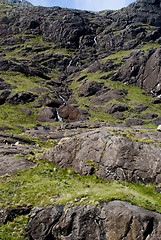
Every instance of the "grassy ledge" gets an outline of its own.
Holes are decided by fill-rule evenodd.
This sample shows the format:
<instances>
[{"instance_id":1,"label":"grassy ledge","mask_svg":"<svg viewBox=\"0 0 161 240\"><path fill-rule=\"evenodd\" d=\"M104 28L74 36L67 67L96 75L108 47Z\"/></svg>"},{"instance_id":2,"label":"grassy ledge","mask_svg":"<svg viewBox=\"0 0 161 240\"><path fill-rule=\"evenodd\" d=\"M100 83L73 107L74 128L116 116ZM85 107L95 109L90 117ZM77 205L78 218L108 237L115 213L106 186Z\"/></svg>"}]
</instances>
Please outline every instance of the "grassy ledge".
<instances>
[{"instance_id":1,"label":"grassy ledge","mask_svg":"<svg viewBox=\"0 0 161 240\"><path fill-rule=\"evenodd\" d=\"M36 167L19 172L10 176L4 176L2 181L0 183L0 208L23 206L46 206L52 204L67 204L71 205L80 204L92 204L99 205L100 202L109 201L116 199L125 200L137 205L142 206L150 210L156 211L161 213L161 194L154 191L154 185L150 185L138 184L115 181L106 181L94 176L80 176L79 174L75 173L73 169L61 169L51 163L42 161L37 163Z\"/></svg>"}]
</instances>

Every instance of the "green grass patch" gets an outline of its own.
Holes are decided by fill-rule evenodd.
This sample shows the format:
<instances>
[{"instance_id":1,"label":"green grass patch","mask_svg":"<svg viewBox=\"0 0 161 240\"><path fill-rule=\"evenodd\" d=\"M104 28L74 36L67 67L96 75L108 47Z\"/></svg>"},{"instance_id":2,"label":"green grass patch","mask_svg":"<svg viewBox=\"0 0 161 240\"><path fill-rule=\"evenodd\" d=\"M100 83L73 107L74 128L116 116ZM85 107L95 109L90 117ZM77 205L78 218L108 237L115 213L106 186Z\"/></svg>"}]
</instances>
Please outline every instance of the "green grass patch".
<instances>
[{"instance_id":1,"label":"green grass patch","mask_svg":"<svg viewBox=\"0 0 161 240\"><path fill-rule=\"evenodd\" d=\"M117 131L113 130L113 133L114 131L116 135L118 135L129 138L133 141L138 142L149 144L153 144L156 142L153 140L149 140L151 139L137 137L133 136L132 132L128 131L129 130L125 131Z\"/></svg>"},{"instance_id":2,"label":"green grass patch","mask_svg":"<svg viewBox=\"0 0 161 240\"><path fill-rule=\"evenodd\" d=\"M107 57L101 60L104 62L105 62L110 59L115 60L115 63L117 63L121 62L123 58L128 56L132 51L133 50L121 50L118 52L112 52L111 55L110 55Z\"/></svg>"},{"instance_id":3,"label":"green grass patch","mask_svg":"<svg viewBox=\"0 0 161 240\"><path fill-rule=\"evenodd\" d=\"M155 48L160 47L160 44L154 43L147 43L145 44L139 49L145 51L151 48Z\"/></svg>"},{"instance_id":4,"label":"green grass patch","mask_svg":"<svg viewBox=\"0 0 161 240\"><path fill-rule=\"evenodd\" d=\"M4 71L6 72L1 72L0 77L5 80L5 81L13 86L16 86L16 88L11 90L13 91L11 92L25 91L29 91L30 88L30 92L32 92L31 89L36 88L44 88L44 93L47 88L43 86L43 81L45 84L45 80L40 79L40 77L34 76L26 76L23 74L18 72L16 76L13 76L13 72L7 71L8 72Z\"/></svg>"},{"instance_id":5,"label":"green grass patch","mask_svg":"<svg viewBox=\"0 0 161 240\"><path fill-rule=\"evenodd\" d=\"M146 185L144 184L138 184L116 181L106 181L93 175L89 176L82 176L78 174L72 169L61 169L50 162L39 161L36 167L22 171L12 175L8 175L1 177L4 181L0 181L0 208L16 207L21 206L40 206L44 207L55 204L62 205L60 204L71 206L81 204L88 204L99 205L100 203L115 200L121 200L130 202L136 205L141 206L147 209L161 213L161 194L156 192L154 189L155 186L151 184ZM25 230L25 226L28 222L28 216L18 216L12 221L4 225L0 224L0 239L13 240L25 240L24 234ZM90 164L94 164L89 160L84 160Z\"/></svg>"},{"instance_id":6,"label":"green grass patch","mask_svg":"<svg viewBox=\"0 0 161 240\"><path fill-rule=\"evenodd\" d=\"M154 186L152 185L145 186L144 184L136 184L124 183L117 181L106 181L94 176L81 176L77 174L71 169L61 169L51 163L43 162L34 168L28 169L10 176L4 176L5 182L0 182L0 208L22 206L46 206L52 204L68 204L72 205L79 204L98 204L103 201L107 202L114 199L118 199L127 201L154 211L161 212L161 194L154 191Z\"/></svg>"},{"instance_id":7,"label":"green grass patch","mask_svg":"<svg viewBox=\"0 0 161 240\"><path fill-rule=\"evenodd\" d=\"M1 223L0 228L0 239L7 240L25 240L26 238L24 237L25 227L25 226L28 222L28 217L26 216L18 216L11 222L7 222L7 224L2 225Z\"/></svg>"},{"instance_id":8,"label":"green grass patch","mask_svg":"<svg viewBox=\"0 0 161 240\"><path fill-rule=\"evenodd\" d=\"M86 79L88 80L86 81L95 81L104 83L106 86L111 88L112 89L119 89L121 90L126 89L128 90L128 94L122 97L117 98L110 101L108 102L119 104L126 104L129 108L130 109L135 109L136 104L140 104L148 106L147 110L141 113L151 112L158 113L156 114L161 115L161 108L159 108L156 104L152 104L152 101L154 101L154 98L147 96L145 91L136 86L130 86L126 85L121 82L117 81L111 81L111 79L101 79L99 78L107 73L100 73L99 71L95 73L87 73L89 69L84 69L81 73L80 77L86 74L87 75ZM101 111L100 106L94 105L90 100L92 96L90 97L79 97L79 89L82 83L77 81L77 78L74 78L70 86L73 91L75 98L77 101L79 106L84 109L88 111L90 114L90 120L97 121L104 121L113 123L116 122L121 121L116 118L110 114L106 113L102 110ZM149 122L147 119L147 126L145 122L145 126L149 127L150 128L156 128L156 124L149 124ZM135 114L129 112L131 117L139 117L139 114ZM93 109L95 106L95 110L91 109L91 105ZM105 107L107 103L106 103L104 107ZM125 112L126 113L129 111Z\"/></svg>"},{"instance_id":9,"label":"green grass patch","mask_svg":"<svg viewBox=\"0 0 161 240\"><path fill-rule=\"evenodd\" d=\"M30 127L34 127L37 122L36 119L36 115L33 109L33 114L29 116L29 115L23 113L20 109L20 108L27 107L31 109L31 108L30 104L20 105L2 104L4 105L0 105L0 113L1 111L0 118L0 126L5 126L3 125L13 128L11 127L16 128L17 126L21 126L26 128Z\"/></svg>"}]
</instances>

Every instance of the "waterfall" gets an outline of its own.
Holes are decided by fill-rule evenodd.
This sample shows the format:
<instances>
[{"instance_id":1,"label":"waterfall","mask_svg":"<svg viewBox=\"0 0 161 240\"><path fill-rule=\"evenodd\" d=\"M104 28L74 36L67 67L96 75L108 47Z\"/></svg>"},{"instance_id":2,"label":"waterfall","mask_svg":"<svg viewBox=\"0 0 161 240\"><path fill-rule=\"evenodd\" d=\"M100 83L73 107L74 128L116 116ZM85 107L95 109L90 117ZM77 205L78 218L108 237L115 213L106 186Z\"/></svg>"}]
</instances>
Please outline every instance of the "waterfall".
<instances>
[{"instance_id":1,"label":"waterfall","mask_svg":"<svg viewBox=\"0 0 161 240\"><path fill-rule=\"evenodd\" d=\"M98 44L97 39L97 37L94 37L94 45L96 46Z\"/></svg>"},{"instance_id":2,"label":"waterfall","mask_svg":"<svg viewBox=\"0 0 161 240\"><path fill-rule=\"evenodd\" d=\"M70 67L72 63L73 60L71 60L68 65L67 67Z\"/></svg>"},{"instance_id":3,"label":"waterfall","mask_svg":"<svg viewBox=\"0 0 161 240\"><path fill-rule=\"evenodd\" d=\"M64 105L66 105L66 101L60 94L59 97L63 102Z\"/></svg>"},{"instance_id":4,"label":"waterfall","mask_svg":"<svg viewBox=\"0 0 161 240\"><path fill-rule=\"evenodd\" d=\"M60 116L58 111L56 109L57 119L58 121L63 122L63 118Z\"/></svg>"}]
</instances>

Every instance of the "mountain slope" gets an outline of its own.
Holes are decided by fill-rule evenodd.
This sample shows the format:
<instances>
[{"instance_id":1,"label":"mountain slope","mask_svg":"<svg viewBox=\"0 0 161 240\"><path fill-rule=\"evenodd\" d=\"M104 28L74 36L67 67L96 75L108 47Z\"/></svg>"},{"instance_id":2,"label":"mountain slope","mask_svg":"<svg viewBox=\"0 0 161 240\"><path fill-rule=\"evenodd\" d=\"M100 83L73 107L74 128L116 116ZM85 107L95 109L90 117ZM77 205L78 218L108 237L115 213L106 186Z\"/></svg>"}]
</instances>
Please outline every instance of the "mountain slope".
<instances>
[{"instance_id":1,"label":"mountain slope","mask_svg":"<svg viewBox=\"0 0 161 240\"><path fill-rule=\"evenodd\" d=\"M18 7L28 7L33 5L29 2L25 0L0 0L0 3L7 4Z\"/></svg>"},{"instance_id":2,"label":"mountain slope","mask_svg":"<svg viewBox=\"0 0 161 240\"><path fill-rule=\"evenodd\" d=\"M10 112L15 111L14 105L16 104L16 109L18 117L22 115L19 103L32 114L25 117L27 122L35 124L41 121L52 122L57 121L58 117L56 111L57 108L61 117L66 121L71 121L87 119L114 122L121 122L129 124L160 124L160 118L156 117L161 115L160 106L160 101L151 97L160 95L160 53L160 24L160 6L157 1L140 1L130 5L129 7L116 11L108 11L103 14L77 10L63 9L58 7L50 8L38 7L20 8L12 8L8 5L1 5L0 35L1 53L0 65L1 75L1 82L8 85L8 92L1 92L2 112L5 111L0 121L4 120L4 115L8 112L8 118L11 119ZM17 94L24 95L22 91L28 92L27 95L34 94L34 98L27 96L30 98L22 102ZM147 91L151 96L147 96L140 88ZM18 119L17 125L23 125L21 120ZM65 107L62 98L67 102ZM7 120L6 125L11 125ZM102 84L98 86L98 82ZM43 117L47 115L50 117Z\"/></svg>"},{"instance_id":3,"label":"mountain slope","mask_svg":"<svg viewBox=\"0 0 161 240\"><path fill-rule=\"evenodd\" d=\"M27 1L8 1L9 4L0 3L0 161L1 165L0 172L0 239L26 239L23 232L28 232L30 239L90 239L104 239L108 238L113 240L138 238L142 240L149 239L160 239L161 187L161 151L160 132L156 130L157 125L161 124L161 95L160 60L161 44L160 16L161 0L142 0L134 3L118 11L105 11L96 13L56 7L51 8L28 6ZM140 206L136 207L127 202Z\"/></svg>"}]
</instances>

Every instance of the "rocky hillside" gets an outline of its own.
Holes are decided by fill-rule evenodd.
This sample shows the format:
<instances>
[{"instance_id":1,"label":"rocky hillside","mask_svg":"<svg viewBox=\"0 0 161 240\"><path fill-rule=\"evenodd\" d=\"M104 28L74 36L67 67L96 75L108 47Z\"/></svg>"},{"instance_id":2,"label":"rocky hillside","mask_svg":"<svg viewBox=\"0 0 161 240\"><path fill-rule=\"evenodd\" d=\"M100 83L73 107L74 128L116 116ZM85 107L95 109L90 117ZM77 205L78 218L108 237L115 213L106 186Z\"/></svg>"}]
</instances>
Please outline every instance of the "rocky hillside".
<instances>
[{"instance_id":1,"label":"rocky hillside","mask_svg":"<svg viewBox=\"0 0 161 240\"><path fill-rule=\"evenodd\" d=\"M10 6L23 7L28 7L33 5L29 2L25 0L0 0L0 3L7 4L12 5Z\"/></svg>"},{"instance_id":2,"label":"rocky hillside","mask_svg":"<svg viewBox=\"0 0 161 240\"><path fill-rule=\"evenodd\" d=\"M160 19L160 6L157 1L140 1L132 4L128 7L118 11L108 11L97 13L83 11L64 9L57 7L53 8L31 7L21 9L5 5L1 5L0 34L0 77L1 85L0 100L2 113L0 118L1 126L4 125L8 127L29 126L44 122L54 122L60 120L67 122L89 119L110 122L120 122L128 125L149 125L153 126L161 123L160 117L161 113L160 108ZM13 119L12 123L6 119ZM23 117L25 113L26 117L25 122Z\"/></svg>"},{"instance_id":3,"label":"rocky hillside","mask_svg":"<svg viewBox=\"0 0 161 240\"><path fill-rule=\"evenodd\" d=\"M0 173L0 210L0 239L74 239L90 240L97 239L106 240L137 239L146 240L151 239L160 240L161 210L161 148L160 133L156 129L161 123L161 80L160 76L161 40L161 0L143 0L132 3L126 8L116 11L105 10L97 13L57 7L49 8L33 6L26 1L2 1L0 3L0 160L1 164ZM140 207L133 206L129 202Z\"/></svg>"}]
</instances>

